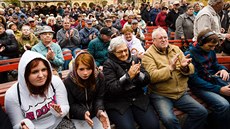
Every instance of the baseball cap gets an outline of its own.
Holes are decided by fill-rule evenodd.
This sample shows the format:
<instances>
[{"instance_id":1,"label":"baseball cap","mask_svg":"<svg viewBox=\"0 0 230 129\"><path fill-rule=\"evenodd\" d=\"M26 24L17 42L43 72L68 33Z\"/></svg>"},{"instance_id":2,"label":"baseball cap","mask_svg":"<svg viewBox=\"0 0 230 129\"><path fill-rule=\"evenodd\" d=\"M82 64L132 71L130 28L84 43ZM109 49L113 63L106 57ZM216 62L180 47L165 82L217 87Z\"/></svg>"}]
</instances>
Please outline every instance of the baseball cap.
<instances>
[{"instance_id":1,"label":"baseball cap","mask_svg":"<svg viewBox=\"0 0 230 129\"><path fill-rule=\"evenodd\" d=\"M103 27L100 31L100 34L103 34L109 36L113 35L113 33L111 29L107 27Z\"/></svg>"}]
</instances>

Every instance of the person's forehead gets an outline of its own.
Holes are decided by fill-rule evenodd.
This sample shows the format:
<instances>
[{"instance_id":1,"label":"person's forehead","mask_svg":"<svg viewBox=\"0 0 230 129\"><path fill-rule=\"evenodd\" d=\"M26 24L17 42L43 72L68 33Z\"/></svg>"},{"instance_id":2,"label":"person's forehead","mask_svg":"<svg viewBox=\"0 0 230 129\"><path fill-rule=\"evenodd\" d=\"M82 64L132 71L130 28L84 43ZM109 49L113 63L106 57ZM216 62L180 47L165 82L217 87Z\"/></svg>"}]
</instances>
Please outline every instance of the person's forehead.
<instances>
[{"instance_id":1,"label":"person's forehead","mask_svg":"<svg viewBox=\"0 0 230 129\"><path fill-rule=\"evenodd\" d=\"M25 29L30 29L30 27L28 26L24 26L23 25L22 30Z\"/></svg>"},{"instance_id":2,"label":"person's forehead","mask_svg":"<svg viewBox=\"0 0 230 129\"><path fill-rule=\"evenodd\" d=\"M164 31L159 31L156 36L159 37L163 37L167 36L167 33Z\"/></svg>"}]
</instances>

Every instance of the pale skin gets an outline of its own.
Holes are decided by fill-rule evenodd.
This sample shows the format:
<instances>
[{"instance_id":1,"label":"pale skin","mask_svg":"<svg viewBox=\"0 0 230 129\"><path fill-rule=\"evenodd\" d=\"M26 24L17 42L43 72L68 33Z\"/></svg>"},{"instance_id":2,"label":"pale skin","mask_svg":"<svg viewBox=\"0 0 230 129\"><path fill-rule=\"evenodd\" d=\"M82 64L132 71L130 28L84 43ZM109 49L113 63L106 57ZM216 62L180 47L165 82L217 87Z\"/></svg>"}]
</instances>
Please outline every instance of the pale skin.
<instances>
[{"instance_id":1,"label":"pale skin","mask_svg":"<svg viewBox=\"0 0 230 129\"><path fill-rule=\"evenodd\" d=\"M170 67L170 71L172 71L176 69L176 64L178 60L180 64L180 66L183 67L181 68L186 67L191 63L192 59L193 58L188 58L191 56L189 54L185 56L185 58L181 60L179 58L179 54L176 54L170 61L170 65L169 65Z\"/></svg>"},{"instance_id":2,"label":"pale skin","mask_svg":"<svg viewBox=\"0 0 230 129\"><path fill-rule=\"evenodd\" d=\"M99 119L102 124L103 128L106 129L109 127L108 120L108 118L106 114L104 114L106 113L102 111L99 115ZM85 114L85 119L87 123L88 123L90 127L93 127L93 123L94 124L92 119L90 117L90 113L88 110Z\"/></svg>"},{"instance_id":3,"label":"pale skin","mask_svg":"<svg viewBox=\"0 0 230 129\"><path fill-rule=\"evenodd\" d=\"M140 73L140 67L141 65L139 61L136 65L134 61L132 61L132 65L129 70L128 73L130 77L131 80L138 74Z\"/></svg>"},{"instance_id":4,"label":"pale skin","mask_svg":"<svg viewBox=\"0 0 230 129\"><path fill-rule=\"evenodd\" d=\"M226 81L229 80L229 73L225 70L224 69L219 71L214 75L219 75L222 79L222 80ZM220 92L222 94L226 96L230 96L230 88L228 84L227 86L221 87Z\"/></svg>"}]
</instances>

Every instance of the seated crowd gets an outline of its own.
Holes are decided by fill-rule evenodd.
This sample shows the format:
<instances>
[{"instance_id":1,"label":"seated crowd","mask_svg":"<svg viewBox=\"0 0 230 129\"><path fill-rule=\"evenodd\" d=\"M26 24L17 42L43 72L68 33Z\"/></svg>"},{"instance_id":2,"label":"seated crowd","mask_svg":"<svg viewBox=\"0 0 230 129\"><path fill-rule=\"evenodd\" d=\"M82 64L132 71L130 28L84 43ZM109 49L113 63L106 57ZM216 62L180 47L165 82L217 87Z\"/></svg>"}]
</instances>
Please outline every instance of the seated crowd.
<instances>
[{"instance_id":1,"label":"seated crowd","mask_svg":"<svg viewBox=\"0 0 230 129\"><path fill-rule=\"evenodd\" d=\"M155 17L162 26L154 30L151 35L152 44L146 51L144 47L146 26L156 24L145 19L146 15L139 15L138 10L133 9L129 6L123 15L112 15L104 10L103 15L99 15L97 19L89 13L87 19L84 13L78 15L77 20L73 20L71 12L55 19L53 15L47 18L43 15L40 21L35 17L25 15L16 7L15 12L12 16L12 21L0 22L0 60L20 57L17 82L8 89L5 95L5 112L10 118L1 123L0 127L5 124L7 128L22 129L86 129L90 128L101 129L110 129L113 123L116 129L160 129L160 120L166 129L230 129L230 124L226 121L230 120L230 93L228 69L217 62L215 47L224 40L230 40L230 34L215 30L216 28L199 24L203 12L196 14L200 19L195 19L193 9L196 5L185 8L182 15L175 19L174 14L183 9L178 7L178 1L174 1L171 10L166 17L167 8L163 7L161 13ZM191 45L185 53L177 46L168 43L170 32L176 32L175 38L183 39L194 38L197 42ZM173 111L174 107L188 114L182 124ZM212 8L217 12L221 11L219 4L223 5L223 1L219 0L220 4L209 0L209 4L203 9ZM210 107L206 108L188 94L188 88ZM63 57L64 51L71 51L73 57L72 61L65 61ZM0 75L1 83L8 81L8 73L3 71ZM62 80L62 69L68 69L68 75ZM150 13L150 7L146 6L145 13ZM182 28L184 20L181 19L186 19L186 27ZM196 34L190 32L194 29ZM57 19L61 18L61 24Z\"/></svg>"}]
</instances>

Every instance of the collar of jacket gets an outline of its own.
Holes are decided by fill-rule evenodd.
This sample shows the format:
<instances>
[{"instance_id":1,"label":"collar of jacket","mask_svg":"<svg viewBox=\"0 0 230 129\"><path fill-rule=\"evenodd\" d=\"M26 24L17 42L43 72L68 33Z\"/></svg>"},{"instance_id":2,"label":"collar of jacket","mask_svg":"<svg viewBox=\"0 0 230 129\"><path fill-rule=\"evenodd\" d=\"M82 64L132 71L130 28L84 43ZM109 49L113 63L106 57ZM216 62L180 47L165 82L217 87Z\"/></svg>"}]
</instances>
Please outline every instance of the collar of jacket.
<instances>
[{"instance_id":1,"label":"collar of jacket","mask_svg":"<svg viewBox=\"0 0 230 129\"><path fill-rule=\"evenodd\" d=\"M154 44L152 45L153 49L155 49L159 54L163 55L166 55L166 52L160 51ZM170 43L166 49L167 53L169 53L173 50L174 50L172 45Z\"/></svg>"}]
</instances>

